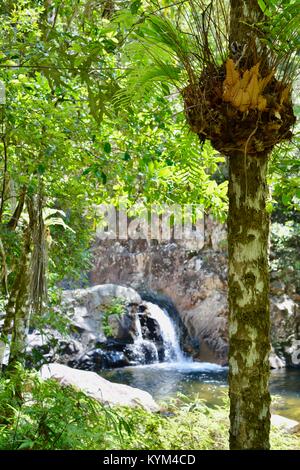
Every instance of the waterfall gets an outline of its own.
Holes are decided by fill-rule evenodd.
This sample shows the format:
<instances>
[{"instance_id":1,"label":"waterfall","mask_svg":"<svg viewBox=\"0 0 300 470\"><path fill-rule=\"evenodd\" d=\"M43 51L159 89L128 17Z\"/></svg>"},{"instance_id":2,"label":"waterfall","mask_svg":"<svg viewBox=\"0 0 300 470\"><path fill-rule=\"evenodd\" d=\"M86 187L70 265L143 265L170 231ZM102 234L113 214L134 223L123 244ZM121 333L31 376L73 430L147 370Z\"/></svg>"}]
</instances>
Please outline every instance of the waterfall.
<instances>
[{"instance_id":1,"label":"waterfall","mask_svg":"<svg viewBox=\"0 0 300 470\"><path fill-rule=\"evenodd\" d=\"M150 341L143 338L141 325L139 317L137 316L135 324L136 328L136 336L132 350L134 352L135 358L137 362L142 363L146 360L148 354L148 360L145 362L150 362L152 363L159 362L158 353L157 349L154 343Z\"/></svg>"},{"instance_id":2,"label":"waterfall","mask_svg":"<svg viewBox=\"0 0 300 470\"><path fill-rule=\"evenodd\" d=\"M174 323L168 314L167 310L161 308L157 305L151 302L144 302L146 309L146 317L144 318L150 319L157 325L159 332L156 331L156 337L151 340L146 338L141 325L140 317L137 314L136 323L136 337L133 344L130 348L134 358L134 362L142 364L149 363L167 362L169 363L173 362L178 363L187 362L188 360L184 355L180 347L179 337Z\"/></svg>"},{"instance_id":3,"label":"waterfall","mask_svg":"<svg viewBox=\"0 0 300 470\"><path fill-rule=\"evenodd\" d=\"M150 313L150 317L157 321L158 325L159 324L162 336L164 349L165 358L165 362L183 362L187 359L184 356L180 347L179 339L174 323L168 315L166 310L161 308L157 305L150 302L146 302L147 308Z\"/></svg>"}]
</instances>

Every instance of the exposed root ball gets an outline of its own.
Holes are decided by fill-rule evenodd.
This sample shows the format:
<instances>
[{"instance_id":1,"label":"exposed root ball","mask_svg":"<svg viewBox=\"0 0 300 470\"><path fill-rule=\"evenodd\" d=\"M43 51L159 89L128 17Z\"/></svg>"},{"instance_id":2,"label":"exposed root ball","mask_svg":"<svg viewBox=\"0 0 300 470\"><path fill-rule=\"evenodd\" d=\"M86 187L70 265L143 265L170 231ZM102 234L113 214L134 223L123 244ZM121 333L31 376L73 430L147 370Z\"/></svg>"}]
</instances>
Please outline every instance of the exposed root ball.
<instances>
[{"instance_id":1,"label":"exposed root ball","mask_svg":"<svg viewBox=\"0 0 300 470\"><path fill-rule=\"evenodd\" d=\"M269 153L275 145L283 140L291 138L292 134L290 130L296 119L293 113L291 98L291 87L276 79L272 70L263 76L260 75L260 63L255 64L251 69L241 69L234 63L232 59L228 59L219 69L212 67L204 69L197 83L192 83L182 90L185 106L185 112L192 131L198 134L201 139L209 139L214 147L226 156L236 152L245 152L249 155L262 153L263 154Z\"/></svg>"}]
</instances>

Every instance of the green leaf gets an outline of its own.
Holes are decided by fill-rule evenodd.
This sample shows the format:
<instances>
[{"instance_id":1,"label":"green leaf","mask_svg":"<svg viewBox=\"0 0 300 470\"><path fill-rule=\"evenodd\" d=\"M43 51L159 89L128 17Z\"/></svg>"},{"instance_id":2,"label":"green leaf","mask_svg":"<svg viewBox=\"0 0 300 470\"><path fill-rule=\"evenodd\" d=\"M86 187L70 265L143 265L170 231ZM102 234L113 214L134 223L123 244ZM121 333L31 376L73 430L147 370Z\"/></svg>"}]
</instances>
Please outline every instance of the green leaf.
<instances>
[{"instance_id":1,"label":"green leaf","mask_svg":"<svg viewBox=\"0 0 300 470\"><path fill-rule=\"evenodd\" d=\"M107 176L102 170L100 176L104 185L105 183L106 185L107 180Z\"/></svg>"},{"instance_id":2,"label":"green leaf","mask_svg":"<svg viewBox=\"0 0 300 470\"><path fill-rule=\"evenodd\" d=\"M21 443L21 444L18 448L18 450L27 449L32 449L32 448L34 445L34 441L30 440L26 440Z\"/></svg>"},{"instance_id":3,"label":"green leaf","mask_svg":"<svg viewBox=\"0 0 300 470\"><path fill-rule=\"evenodd\" d=\"M105 152L109 154L110 153L111 153L112 148L110 143L109 142L105 142L103 147Z\"/></svg>"},{"instance_id":4,"label":"green leaf","mask_svg":"<svg viewBox=\"0 0 300 470\"><path fill-rule=\"evenodd\" d=\"M158 176L164 178L170 177L172 173L172 168L168 166L168 167L161 168L158 172Z\"/></svg>"},{"instance_id":5,"label":"green leaf","mask_svg":"<svg viewBox=\"0 0 300 470\"><path fill-rule=\"evenodd\" d=\"M134 0L130 6L130 10L133 15L135 15L138 11L138 10L140 7L142 3L141 0L135 0L135 2Z\"/></svg>"},{"instance_id":6,"label":"green leaf","mask_svg":"<svg viewBox=\"0 0 300 470\"><path fill-rule=\"evenodd\" d=\"M264 0L258 0L258 3L262 11L265 12L266 8L266 4L265 4Z\"/></svg>"},{"instance_id":7,"label":"green leaf","mask_svg":"<svg viewBox=\"0 0 300 470\"><path fill-rule=\"evenodd\" d=\"M130 154L126 151L124 154L123 160L128 161L131 159L131 158Z\"/></svg>"},{"instance_id":8,"label":"green leaf","mask_svg":"<svg viewBox=\"0 0 300 470\"><path fill-rule=\"evenodd\" d=\"M289 194L283 194L282 196L282 200L283 204L287 206L288 205L290 204L291 200L291 198Z\"/></svg>"},{"instance_id":9,"label":"green leaf","mask_svg":"<svg viewBox=\"0 0 300 470\"><path fill-rule=\"evenodd\" d=\"M37 168L37 170L38 174L42 175L44 174L46 169L45 165L41 164L39 164Z\"/></svg>"},{"instance_id":10,"label":"green leaf","mask_svg":"<svg viewBox=\"0 0 300 470\"><path fill-rule=\"evenodd\" d=\"M258 3L261 9L266 16L271 16L272 14L269 7L271 2L271 7L273 6L271 0L268 1L266 2L270 4L267 6L264 0L258 0Z\"/></svg>"}]
</instances>

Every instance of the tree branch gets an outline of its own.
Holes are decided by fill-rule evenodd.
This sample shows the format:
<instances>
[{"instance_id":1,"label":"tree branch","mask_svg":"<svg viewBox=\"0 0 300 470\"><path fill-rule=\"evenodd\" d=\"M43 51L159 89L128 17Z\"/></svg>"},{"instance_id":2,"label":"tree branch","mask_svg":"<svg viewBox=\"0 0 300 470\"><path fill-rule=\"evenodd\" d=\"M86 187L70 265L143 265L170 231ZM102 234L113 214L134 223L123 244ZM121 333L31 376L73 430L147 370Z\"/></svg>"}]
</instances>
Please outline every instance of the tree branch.
<instances>
[{"instance_id":1,"label":"tree branch","mask_svg":"<svg viewBox=\"0 0 300 470\"><path fill-rule=\"evenodd\" d=\"M15 230L17 226L24 207L25 199L27 191L27 187L23 186L19 201L11 218L7 224L7 228L10 230Z\"/></svg>"},{"instance_id":2,"label":"tree branch","mask_svg":"<svg viewBox=\"0 0 300 470\"><path fill-rule=\"evenodd\" d=\"M6 260L6 255L3 243L0 237L0 253L2 260L2 269L1 278L2 276L1 282L2 280L4 290L6 295L8 295L8 284L7 280L8 272Z\"/></svg>"}]
</instances>

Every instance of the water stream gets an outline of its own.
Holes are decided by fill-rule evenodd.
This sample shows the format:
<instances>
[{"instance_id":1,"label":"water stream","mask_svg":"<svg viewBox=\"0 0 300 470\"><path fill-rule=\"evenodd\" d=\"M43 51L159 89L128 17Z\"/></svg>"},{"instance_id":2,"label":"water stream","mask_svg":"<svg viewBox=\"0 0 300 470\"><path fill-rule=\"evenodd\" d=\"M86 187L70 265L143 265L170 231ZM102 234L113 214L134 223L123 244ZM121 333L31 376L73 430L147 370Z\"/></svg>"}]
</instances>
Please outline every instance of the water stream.
<instances>
[{"instance_id":1,"label":"water stream","mask_svg":"<svg viewBox=\"0 0 300 470\"><path fill-rule=\"evenodd\" d=\"M139 316L137 316L136 321L136 337L134 342L131 348L134 356L137 363L143 363L146 354L148 354L148 362L155 363L159 362L158 352L155 343L149 340L143 339L142 329L140 321Z\"/></svg>"},{"instance_id":2,"label":"water stream","mask_svg":"<svg viewBox=\"0 0 300 470\"><path fill-rule=\"evenodd\" d=\"M164 400L174 396L179 392L191 397L198 396L206 400L210 406L221 404L227 393L227 380L228 368L211 363L195 362L185 356L180 347L179 336L174 323L169 316L166 310L151 302L147 302L147 308L150 318L158 323L163 344L164 352L163 362L159 362L159 355L156 343L144 338L140 321L138 317L136 328L137 333L133 348L137 358L141 357L139 362L143 363L143 357L145 348L150 352L151 364L134 366L111 370L101 371L101 375L109 380L130 385L150 392L156 400ZM281 369L271 372L270 389L272 394L277 396L273 406L278 414L300 421L300 370Z\"/></svg>"},{"instance_id":3,"label":"water stream","mask_svg":"<svg viewBox=\"0 0 300 470\"><path fill-rule=\"evenodd\" d=\"M206 400L207 403L212 406L221 404L228 391L227 380L228 369L215 364L195 362L188 363L163 363L131 367L127 367L120 369L101 371L101 375L114 382L122 383L145 390L152 394L156 400L165 400L175 396L179 392L191 397L197 396ZM300 422L300 370L282 369L280 370L271 371L270 388L271 394L276 397L274 401L274 408L278 414Z\"/></svg>"},{"instance_id":4,"label":"water stream","mask_svg":"<svg viewBox=\"0 0 300 470\"><path fill-rule=\"evenodd\" d=\"M180 345L179 336L174 323L169 316L166 310L151 302L143 302L147 308L147 321L152 320L153 323L150 331L148 326L144 332L141 322L141 317L137 314L135 325L136 336L133 344L129 347L135 362L138 364L150 363L155 364L163 361L167 363L178 362L180 363L191 362L191 360L183 354ZM153 336L151 340L147 338L147 333L149 336L149 332Z\"/></svg>"},{"instance_id":5,"label":"water stream","mask_svg":"<svg viewBox=\"0 0 300 470\"><path fill-rule=\"evenodd\" d=\"M180 346L179 337L178 333L176 332L176 328L173 322L169 316L166 310L161 308L157 305L150 302L146 302L147 307L149 312L152 319L156 320L160 327L163 342L164 354L164 358L165 362L185 362L189 360L183 353Z\"/></svg>"}]
</instances>

